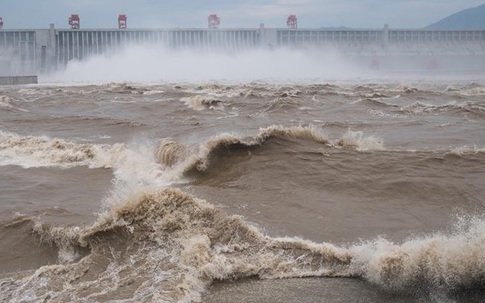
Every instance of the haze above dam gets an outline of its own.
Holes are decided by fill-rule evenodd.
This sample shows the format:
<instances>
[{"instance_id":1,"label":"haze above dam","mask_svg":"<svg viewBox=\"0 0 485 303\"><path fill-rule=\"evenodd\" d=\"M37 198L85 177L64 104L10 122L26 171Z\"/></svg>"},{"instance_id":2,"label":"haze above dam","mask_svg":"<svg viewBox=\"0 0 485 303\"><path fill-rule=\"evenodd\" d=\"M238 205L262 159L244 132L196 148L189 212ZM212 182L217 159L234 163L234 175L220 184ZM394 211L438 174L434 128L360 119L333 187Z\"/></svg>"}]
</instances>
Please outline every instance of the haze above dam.
<instances>
[{"instance_id":1,"label":"haze above dam","mask_svg":"<svg viewBox=\"0 0 485 303\"><path fill-rule=\"evenodd\" d=\"M296 15L290 15L287 20L287 28L269 28L262 24L256 28L219 28L220 20L217 15L208 15L208 28L133 29L128 27L126 15L119 15L117 29L90 29L81 26L81 16L73 14L69 19L70 29L57 29L53 23L48 29L0 29L0 70L3 75L18 75L46 73L62 69L71 61L82 61L95 56L113 54L122 51L128 46L139 45L150 47L156 45L172 51L186 50L199 52L236 54L256 50L266 50L285 49L304 52L308 51L319 52L322 56L329 53L336 54L349 58L353 63L370 70L391 69L430 70L485 70L485 29L398 29L385 25L381 28L375 29L341 28L299 28Z\"/></svg>"}]
</instances>

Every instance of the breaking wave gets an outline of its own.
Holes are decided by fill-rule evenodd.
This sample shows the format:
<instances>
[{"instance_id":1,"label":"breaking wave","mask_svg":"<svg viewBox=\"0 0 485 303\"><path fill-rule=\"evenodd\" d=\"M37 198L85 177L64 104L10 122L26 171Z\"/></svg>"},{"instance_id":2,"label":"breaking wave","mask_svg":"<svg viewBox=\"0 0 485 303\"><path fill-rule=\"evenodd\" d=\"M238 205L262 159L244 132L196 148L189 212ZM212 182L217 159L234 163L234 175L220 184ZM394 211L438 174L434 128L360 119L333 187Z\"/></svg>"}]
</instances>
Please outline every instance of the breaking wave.
<instances>
[{"instance_id":1,"label":"breaking wave","mask_svg":"<svg viewBox=\"0 0 485 303\"><path fill-rule=\"evenodd\" d=\"M57 138L50 138L46 136L22 136L12 133L0 131L0 165L18 165L25 168L40 167L56 167L65 169L79 166L83 166L94 169L99 168L113 169L116 177L125 181L130 180L143 184L159 184L167 185L176 182L187 182L185 178L196 172L203 172L209 170L212 163L217 163L219 157L224 156L233 151L245 151L250 152L256 149L264 148L273 142L284 145L303 144L313 143L329 149L351 149L361 152L386 151L382 139L374 136L366 136L363 132L348 130L340 138L334 139L330 138L322 131L313 126L286 127L282 126L271 126L265 128L261 128L257 134L245 137L237 133L224 133L208 138L200 143L189 145L166 139L157 144L107 144L78 143ZM435 157L435 153L465 157L469 155L482 154L484 149L476 146L463 146L447 150L425 151Z\"/></svg>"},{"instance_id":2,"label":"breaking wave","mask_svg":"<svg viewBox=\"0 0 485 303\"><path fill-rule=\"evenodd\" d=\"M196 96L186 97L181 99L181 101L185 103L189 108L200 111L201 110L208 109L212 109L219 108L223 103L223 101L213 97L206 97L199 95L194 95Z\"/></svg>"},{"instance_id":3,"label":"breaking wave","mask_svg":"<svg viewBox=\"0 0 485 303\"><path fill-rule=\"evenodd\" d=\"M465 288L483 287L485 275L485 261L482 256L485 248L485 220L481 218L461 218L452 234L436 234L409 240L401 244L396 244L384 239L379 239L356 245L351 247L353 273L361 276L372 282L389 289L405 290L411 287L418 288L425 286L446 291L451 291Z\"/></svg>"},{"instance_id":4,"label":"breaking wave","mask_svg":"<svg viewBox=\"0 0 485 303\"><path fill-rule=\"evenodd\" d=\"M424 287L444 291L467 288L482 287L485 280L485 260L482 255L485 248L485 221L480 218L467 218L457 225L455 232L448 234L436 234L409 240L400 245L381 238L341 248L328 243L316 243L298 238L274 238L266 235L239 216L229 215L207 202L176 189L142 189L121 200L112 200L93 225L85 227L54 227L37 221L32 228L44 243L54 244L59 249L59 263L42 267L36 270L19 272L15 276L0 280L0 299L4 302L14 302L22 300L60 302L93 302L107 300L126 302L183 302L200 301L201 295L214 280L233 280L249 277L258 277L264 279L314 277L345 277L362 278L395 292ZM90 250L84 257L77 252L84 247Z\"/></svg>"},{"instance_id":5,"label":"breaking wave","mask_svg":"<svg viewBox=\"0 0 485 303\"><path fill-rule=\"evenodd\" d=\"M91 168L113 168L118 175L124 175L130 179L129 174L147 174L143 177L139 176L142 180L155 179L161 179L174 181L183 178L186 173L192 171L203 171L208 168L212 157L225 150L234 150L241 149L250 150L261 147L273 140L282 140L293 139L313 142L331 148L354 148L358 151L366 151L385 150L381 140L373 136L365 137L362 132L354 132L349 130L341 139L331 140L323 133L312 126L306 127L301 126L295 127L271 126L266 128L262 128L257 135L244 138L237 134L224 133L208 139L194 146L187 146L171 140L163 140L154 151L152 146L145 146L129 147L124 144L102 144L80 143L42 136L22 136L12 133L0 132L0 164L5 165L18 165L25 168L38 167L53 167L68 168L78 166L85 166Z\"/></svg>"},{"instance_id":6,"label":"breaking wave","mask_svg":"<svg viewBox=\"0 0 485 303\"><path fill-rule=\"evenodd\" d=\"M2 110L9 111L13 111L11 112L17 111L24 112L28 112L28 110L23 109L13 105L17 100L13 98L8 96L0 95L0 107Z\"/></svg>"},{"instance_id":7,"label":"breaking wave","mask_svg":"<svg viewBox=\"0 0 485 303\"><path fill-rule=\"evenodd\" d=\"M194 147L190 153L186 150L190 147L185 147L173 141L169 142L165 141L161 143L156 152L157 157L159 162L166 166L171 167L175 165L174 159L179 161L185 163L181 166L184 172L192 169L205 170L208 166L211 155L223 149L239 149L243 148L248 149L256 148L273 139L296 138L310 140L322 144L327 145L331 142L325 136L317 131L312 127L292 127L273 126L261 129L258 135L252 137L244 138L237 134L221 134L211 138Z\"/></svg>"},{"instance_id":8,"label":"breaking wave","mask_svg":"<svg viewBox=\"0 0 485 303\"><path fill-rule=\"evenodd\" d=\"M480 148L476 146L470 147L472 146L462 146L453 149L445 153L447 155L451 155L463 157L463 156L476 154L485 153L485 148Z\"/></svg>"},{"instance_id":9,"label":"breaking wave","mask_svg":"<svg viewBox=\"0 0 485 303\"><path fill-rule=\"evenodd\" d=\"M25 168L42 167L55 167L65 169L80 166L88 167L92 169L101 168L113 169L115 175L118 179L140 183L165 185L168 181L163 178L162 167L155 162L152 146L140 144L131 147L124 144L105 144L77 143L57 138L50 138L46 136L22 136L12 133L0 131L0 165L17 165Z\"/></svg>"},{"instance_id":10,"label":"breaking wave","mask_svg":"<svg viewBox=\"0 0 485 303\"><path fill-rule=\"evenodd\" d=\"M300 104L301 103L297 100L285 96L283 97L279 97L269 102L268 103L263 109L264 112L274 113L278 112L287 111L291 111L298 108Z\"/></svg>"},{"instance_id":11,"label":"breaking wave","mask_svg":"<svg viewBox=\"0 0 485 303\"><path fill-rule=\"evenodd\" d=\"M480 96L485 95L485 87L484 87L477 84L475 85L470 85L464 89L462 90L460 90L460 94L467 96Z\"/></svg>"},{"instance_id":12,"label":"breaking wave","mask_svg":"<svg viewBox=\"0 0 485 303\"><path fill-rule=\"evenodd\" d=\"M387 103L382 101L382 98L384 97L373 97L376 95L371 95L373 96L368 96L361 100L363 102L373 107L383 108L392 107L397 107L397 105Z\"/></svg>"},{"instance_id":13,"label":"breaking wave","mask_svg":"<svg viewBox=\"0 0 485 303\"><path fill-rule=\"evenodd\" d=\"M364 133L359 131L355 132L349 130L338 142L338 146L349 147L353 147L357 149L355 150L361 151L384 150L382 140L374 136L364 137Z\"/></svg>"},{"instance_id":14,"label":"breaking wave","mask_svg":"<svg viewBox=\"0 0 485 303\"><path fill-rule=\"evenodd\" d=\"M163 141L158 147L155 153L158 162L164 166L171 169L170 173L173 178L179 178L192 171L206 171L210 166L211 160L221 152L233 150L245 150L250 151L257 148L263 147L271 141L274 140L278 141L290 139L302 140L316 143L331 148L354 148L359 151L367 151L384 150L383 144L381 140L372 136L366 138L362 132L354 132L349 130L341 139L335 140L331 140L323 133L312 126L306 127L301 126L295 127L272 126L265 128L261 128L257 135L244 138L237 134L221 134L211 138L195 146L186 146L180 143L173 141Z\"/></svg>"},{"instance_id":15,"label":"breaking wave","mask_svg":"<svg viewBox=\"0 0 485 303\"><path fill-rule=\"evenodd\" d=\"M12 107L12 105L10 104L12 101L12 99L10 97L6 96L0 95L0 107Z\"/></svg>"},{"instance_id":16,"label":"breaking wave","mask_svg":"<svg viewBox=\"0 0 485 303\"><path fill-rule=\"evenodd\" d=\"M485 116L485 106L473 102L455 103L443 105L433 105L417 101L411 104L401 107L402 111L411 113L416 114L422 114L442 112L469 113L481 116Z\"/></svg>"},{"instance_id":17,"label":"breaking wave","mask_svg":"<svg viewBox=\"0 0 485 303\"><path fill-rule=\"evenodd\" d=\"M93 168L112 168L116 160L116 156L123 152L127 149L123 144L107 145L85 144L80 144L60 139L54 139L44 136L22 136L12 133L0 131L0 158L4 164L14 164L22 166L26 168L33 167L59 166L66 168L76 166L87 166Z\"/></svg>"}]
</instances>

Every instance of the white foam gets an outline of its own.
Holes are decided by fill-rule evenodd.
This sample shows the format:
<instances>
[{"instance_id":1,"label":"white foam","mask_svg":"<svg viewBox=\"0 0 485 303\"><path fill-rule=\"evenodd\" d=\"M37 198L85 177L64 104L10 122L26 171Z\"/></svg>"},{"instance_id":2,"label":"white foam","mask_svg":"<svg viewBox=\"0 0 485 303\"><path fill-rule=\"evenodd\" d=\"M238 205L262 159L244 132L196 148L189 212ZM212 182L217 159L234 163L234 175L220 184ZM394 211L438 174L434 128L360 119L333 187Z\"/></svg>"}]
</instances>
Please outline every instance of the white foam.
<instances>
[{"instance_id":1,"label":"white foam","mask_svg":"<svg viewBox=\"0 0 485 303\"><path fill-rule=\"evenodd\" d=\"M460 94L467 96L480 96L485 95L485 87L473 87L475 88L465 89L462 90L461 89Z\"/></svg>"},{"instance_id":2,"label":"white foam","mask_svg":"<svg viewBox=\"0 0 485 303\"><path fill-rule=\"evenodd\" d=\"M384 150L383 143L381 139L373 136L364 137L363 131L354 131L348 130L342 137L337 144L344 147L355 147L359 151L375 151Z\"/></svg>"},{"instance_id":3,"label":"white foam","mask_svg":"<svg viewBox=\"0 0 485 303\"><path fill-rule=\"evenodd\" d=\"M461 221L455 228L455 232L450 234L435 234L420 238L411 239L401 244L397 244L381 238L361 244L352 246L350 250L353 256L353 269L357 275L361 275L370 281L392 289L405 289L419 281L434 288L447 290L451 288L472 286L482 280L485 276L485 258L483 258L485 249L485 221L481 218L468 218Z\"/></svg>"},{"instance_id":4,"label":"white foam","mask_svg":"<svg viewBox=\"0 0 485 303\"><path fill-rule=\"evenodd\" d=\"M188 107L195 110L200 111L207 109L216 109L216 108L220 109L223 108L219 105L223 102L222 101L214 97L210 96L194 95L196 96L193 96L181 98L181 101L185 103Z\"/></svg>"},{"instance_id":5,"label":"white foam","mask_svg":"<svg viewBox=\"0 0 485 303\"><path fill-rule=\"evenodd\" d=\"M34 230L43 236L44 241L49 241L60 247L67 247L72 244L90 247L93 251L91 255L73 263L45 266L34 272L26 272L12 285L6 280L0 280L0 294L5 293L16 299L29 297L33 301L42 299L48 293L60 298L76 300L86 295L84 290L89 289L88 300L100 295L113 295L122 287L138 281L128 301L150 301L155 299L168 302L183 302L200 301L202 292L216 279L231 280L248 277L258 277L268 279L310 277L359 277L391 290L407 290L417 286L446 291L475 286L485 278L485 220L480 217L459 217L452 233L437 233L422 237L415 237L400 244L380 238L346 247L340 247L327 243L316 243L298 238L273 238L266 235L240 217L228 215L208 202L193 197L179 190L171 189L158 190L153 188L135 189L130 193L124 188L119 200L115 199L93 225L85 227L53 227L36 224ZM76 255L68 252L65 261L71 262Z\"/></svg>"},{"instance_id":6,"label":"white foam","mask_svg":"<svg viewBox=\"0 0 485 303\"><path fill-rule=\"evenodd\" d=\"M462 147L458 147L454 148L448 152L446 153L449 154L459 156L464 156L470 154L472 154L485 153L485 148L480 148L476 146L460 146Z\"/></svg>"},{"instance_id":7,"label":"white foam","mask_svg":"<svg viewBox=\"0 0 485 303\"><path fill-rule=\"evenodd\" d=\"M0 131L0 165L17 165L25 168L40 167L57 167L66 169L78 166L83 166L91 168L112 168L116 177L126 182L164 186L170 183L163 171L163 167L157 163L153 153L153 146L146 142L134 142L129 145L116 143L112 145L103 144L80 143L44 136L21 136L17 134Z\"/></svg>"},{"instance_id":8,"label":"white foam","mask_svg":"<svg viewBox=\"0 0 485 303\"><path fill-rule=\"evenodd\" d=\"M409 105L408 105L401 107L401 110L407 112L415 114L418 114L430 112L435 110L439 107L434 105L425 103L418 101L416 101Z\"/></svg>"},{"instance_id":9,"label":"white foam","mask_svg":"<svg viewBox=\"0 0 485 303\"><path fill-rule=\"evenodd\" d=\"M22 136L12 133L0 131L0 162L4 165L15 164L25 168L36 167L43 167L56 166L66 168L77 166L87 166L93 168L101 168L99 167L111 168L116 161L116 156L123 152L127 148L122 144L109 145L79 144L61 139L51 138L44 136Z\"/></svg>"}]
</instances>

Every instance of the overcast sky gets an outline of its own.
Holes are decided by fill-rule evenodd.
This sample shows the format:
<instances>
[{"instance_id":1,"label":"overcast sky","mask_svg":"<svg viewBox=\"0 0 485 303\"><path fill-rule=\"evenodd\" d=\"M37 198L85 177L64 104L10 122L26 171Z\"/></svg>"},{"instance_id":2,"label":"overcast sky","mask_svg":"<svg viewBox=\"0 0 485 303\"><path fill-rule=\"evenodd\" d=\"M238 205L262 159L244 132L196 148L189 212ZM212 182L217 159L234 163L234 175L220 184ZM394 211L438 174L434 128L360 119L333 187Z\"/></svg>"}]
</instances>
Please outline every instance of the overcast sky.
<instances>
[{"instance_id":1,"label":"overcast sky","mask_svg":"<svg viewBox=\"0 0 485 303\"><path fill-rule=\"evenodd\" d=\"M249 0L245 1L229 0L0 0L0 15L5 23L4 28L47 28L51 22L58 28L68 28L67 19L72 12L80 15L82 28L107 28L116 27L118 14L123 13L128 15L128 27L133 28L156 27L207 27L207 15L217 13L221 19L221 27L258 27L260 23L265 23L267 27L286 27L286 19L289 14L296 14L300 28L330 27L380 28L387 23L393 28L421 28L456 12L483 4L485 0Z\"/></svg>"}]
</instances>

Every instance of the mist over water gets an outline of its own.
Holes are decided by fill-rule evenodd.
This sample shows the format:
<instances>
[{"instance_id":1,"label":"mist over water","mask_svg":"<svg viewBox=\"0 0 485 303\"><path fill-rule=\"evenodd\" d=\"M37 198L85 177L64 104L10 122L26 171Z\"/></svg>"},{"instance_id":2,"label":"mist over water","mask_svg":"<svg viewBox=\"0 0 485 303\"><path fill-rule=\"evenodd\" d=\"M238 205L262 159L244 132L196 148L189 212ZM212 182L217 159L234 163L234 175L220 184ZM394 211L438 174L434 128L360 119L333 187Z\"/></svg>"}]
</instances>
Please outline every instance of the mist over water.
<instances>
[{"instance_id":1,"label":"mist over water","mask_svg":"<svg viewBox=\"0 0 485 303\"><path fill-rule=\"evenodd\" d=\"M143 46L129 46L119 52L108 55L94 56L82 62L70 61L65 69L52 75L47 75L43 78L45 82L67 82L90 83L130 81L131 82L165 82L188 81L192 82L223 81L253 81L257 80L276 81L296 81L320 79L344 79L355 78L358 72L362 72L358 66L350 62L337 52L329 50L301 50L279 49L272 50L258 49L236 52L185 49L179 50L168 49L162 45L147 45Z\"/></svg>"},{"instance_id":2,"label":"mist over water","mask_svg":"<svg viewBox=\"0 0 485 303\"><path fill-rule=\"evenodd\" d=\"M147 45L128 45L119 50L115 50L103 55L93 55L81 61L71 60L60 70L40 75L40 82L45 83L66 83L89 84L116 82L156 83L165 82L201 82L222 81L228 83L262 81L296 83L313 83L317 81L395 81L404 80L408 81L439 80L466 80L470 81L481 78L485 73L485 67L483 63L483 56L433 55L432 51L427 55L397 54L391 55L361 54L330 47L314 48L264 48L234 51L186 48L174 49L161 45L145 44ZM430 66L431 62L437 62L435 67Z\"/></svg>"}]
</instances>

